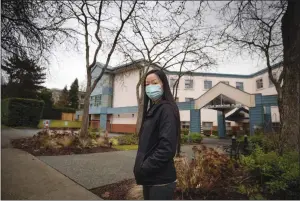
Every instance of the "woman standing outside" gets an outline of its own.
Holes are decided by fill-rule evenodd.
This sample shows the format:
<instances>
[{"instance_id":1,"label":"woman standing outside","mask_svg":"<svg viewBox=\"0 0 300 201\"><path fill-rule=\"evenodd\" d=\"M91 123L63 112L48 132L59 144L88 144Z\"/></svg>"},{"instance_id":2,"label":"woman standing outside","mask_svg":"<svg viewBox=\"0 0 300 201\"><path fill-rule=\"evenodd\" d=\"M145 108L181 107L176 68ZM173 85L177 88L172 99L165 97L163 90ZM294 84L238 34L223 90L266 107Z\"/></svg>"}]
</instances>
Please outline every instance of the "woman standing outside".
<instances>
[{"instance_id":1,"label":"woman standing outside","mask_svg":"<svg viewBox=\"0 0 300 201\"><path fill-rule=\"evenodd\" d=\"M172 200L176 186L176 172L173 159L175 155L178 138L180 134L180 121L179 110L173 97L165 73L161 70L152 70L147 73L144 85L145 89L144 98L144 103L142 124L139 135L140 136L138 150L135 162L134 171L135 178L138 185L143 185L143 194L145 200Z\"/></svg>"}]
</instances>

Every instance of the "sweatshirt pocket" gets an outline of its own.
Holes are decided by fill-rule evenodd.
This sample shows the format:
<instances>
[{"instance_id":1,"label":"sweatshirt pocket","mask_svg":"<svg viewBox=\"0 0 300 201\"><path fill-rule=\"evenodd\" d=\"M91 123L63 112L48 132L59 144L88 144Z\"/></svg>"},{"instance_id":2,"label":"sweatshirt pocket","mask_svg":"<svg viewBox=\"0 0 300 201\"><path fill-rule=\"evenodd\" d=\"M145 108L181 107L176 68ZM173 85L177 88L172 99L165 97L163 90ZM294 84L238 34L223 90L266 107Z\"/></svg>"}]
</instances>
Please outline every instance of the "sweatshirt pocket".
<instances>
[{"instance_id":1,"label":"sweatshirt pocket","mask_svg":"<svg viewBox=\"0 0 300 201\"><path fill-rule=\"evenodd\" d=\"M140 174L141 172L141 167L143 163L145 156L145 154L143 153L138 153L136 157L134 169L134 173L136 176Z\"/></svg>"}]
</instances>

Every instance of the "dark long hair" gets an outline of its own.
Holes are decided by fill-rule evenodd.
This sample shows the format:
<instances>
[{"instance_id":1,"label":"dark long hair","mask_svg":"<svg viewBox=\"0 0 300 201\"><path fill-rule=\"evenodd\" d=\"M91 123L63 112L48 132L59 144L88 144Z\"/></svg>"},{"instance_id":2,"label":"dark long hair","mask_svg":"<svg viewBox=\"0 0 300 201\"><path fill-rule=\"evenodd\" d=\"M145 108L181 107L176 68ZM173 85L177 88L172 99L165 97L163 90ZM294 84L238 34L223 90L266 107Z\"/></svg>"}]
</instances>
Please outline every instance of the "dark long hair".
<instances>
[{"instance_id":1,"label":"dark long hair","mask_svg":"<svg viewBox=\"0 0 300 201\"><path fill-rule=\"evenodd\" d=\"M180 123L180 116L178 107L172 94L171 91L166 74L161 70L151 70L146 74L145 79L146 79L148 75L153 74L157 75L162 82L163 86L163 94L161 99L170 103L174 108L175 114L177 119L178 131L178 137L180 141L181 126ZM143 111L142 115L142 123L143 125L144 121L149 105L151 107L153 104L152 100L146 95L145 84L145 80L144 80L142 85L144 93L143 95L144 101Z\"/></svg>"}]
</instances>

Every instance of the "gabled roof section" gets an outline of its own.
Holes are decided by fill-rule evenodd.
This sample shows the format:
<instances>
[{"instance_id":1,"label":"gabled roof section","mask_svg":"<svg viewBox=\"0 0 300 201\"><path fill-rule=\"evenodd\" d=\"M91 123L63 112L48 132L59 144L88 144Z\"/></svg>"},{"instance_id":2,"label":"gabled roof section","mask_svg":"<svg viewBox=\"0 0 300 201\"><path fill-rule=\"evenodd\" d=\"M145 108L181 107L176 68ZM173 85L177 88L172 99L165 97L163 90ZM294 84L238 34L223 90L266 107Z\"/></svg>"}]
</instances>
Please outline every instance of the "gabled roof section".
<instances>
[{"instance_id":1,"label":"gabled roof section","mask_svg":"<svg viewBox=\"0 0 300 201\"><path fill-rule=\"evenodd\" d=\"M195 109L200 109L207 105L208 104L214 99L220 95L222 94L227 96L227 97L232 99L248 107L255 107L255 96L254 94L250 94L238 89L226 84L222 82L220 82L217 84L202 95L197 99L195 99Z\"/></svg>"}]
</instances>

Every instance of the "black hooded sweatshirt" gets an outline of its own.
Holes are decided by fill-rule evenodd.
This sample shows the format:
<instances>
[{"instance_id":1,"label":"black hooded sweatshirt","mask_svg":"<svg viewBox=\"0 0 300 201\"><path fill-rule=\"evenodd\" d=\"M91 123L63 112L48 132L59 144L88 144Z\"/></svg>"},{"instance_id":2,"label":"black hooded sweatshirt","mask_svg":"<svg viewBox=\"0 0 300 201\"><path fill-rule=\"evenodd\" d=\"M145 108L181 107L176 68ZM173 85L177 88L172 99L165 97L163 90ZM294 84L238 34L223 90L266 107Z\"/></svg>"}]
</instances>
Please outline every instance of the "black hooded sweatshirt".
<instances>
[{"instance_id":1,"label":"black hooded sweatshirt","mask_svg":"<svg viewBox=\"0 0 300 201\"><path fill-rule=\"evenodd\" d=\"M144 119L141 129L138 149L134 167L134 173L137 185L154 185L165 184L173 182L176 180L176 172L173 159L176 153L176 149L179 131L178 118L176 114L178 111L173 104L167 101L163 101L153 105L148 111Z\"/></svg>"}]
</instances>

